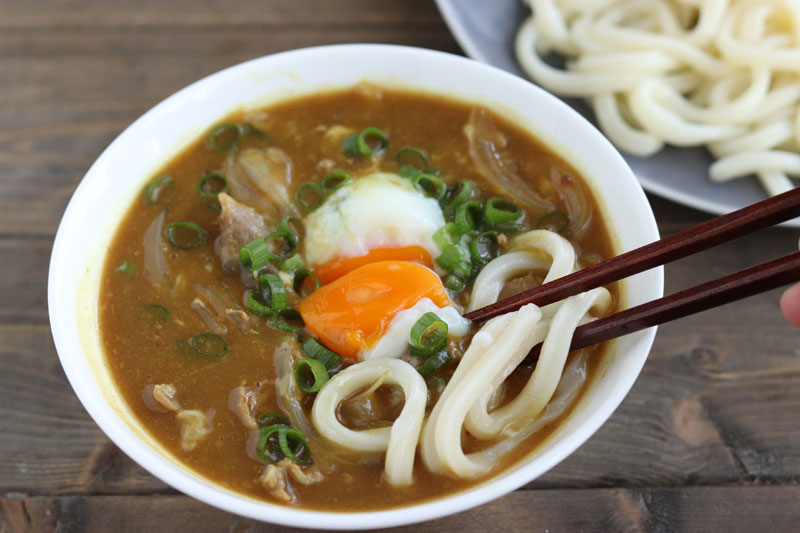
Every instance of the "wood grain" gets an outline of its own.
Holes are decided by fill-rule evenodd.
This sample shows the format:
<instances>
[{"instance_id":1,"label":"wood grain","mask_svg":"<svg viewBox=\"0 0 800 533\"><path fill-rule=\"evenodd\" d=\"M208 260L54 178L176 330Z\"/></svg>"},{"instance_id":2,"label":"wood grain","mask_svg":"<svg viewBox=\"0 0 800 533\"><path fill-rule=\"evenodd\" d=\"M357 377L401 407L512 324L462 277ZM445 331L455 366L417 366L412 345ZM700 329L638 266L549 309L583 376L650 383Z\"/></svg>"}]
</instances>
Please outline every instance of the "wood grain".
<instances>
[{"instance_id":1,"label":"wood grain","mask_svg":"<svg viewBox=\"0 0 800 533\"><path fill-rule=\"evenodd\" d=\"M180 495L129 460L100 431L77 400L60 367L47 323L46 287L50 248L63 210L83 174L112 139L149 107L192 81L237 62L280 50L338 42L381 42L414 45L454 52L459 50L431 1L402 2L279 0L144 0L134 3L118 0L0 0L0 187L0 439L0 531L176 530L291 531L237 518ZM792 529L797 527L800 474L800 337L780 318L776 291L663 326L641 376L620 408L592 439L561 464L522 490L474 510L424 525L430 531L616 530L649 531ZM796 232L773 228L673 264L666 271L668 293L797 249ZM662 234L671 234L710 218L705 214L651 197ZM415 525L397 531L419 531Z\"/></svg>"},{"instance_id":2,"label":"wood grain","mask_svg":"<svg viewBox=\"0 0 800 533\"><path fill-rule=\"evenodd\" d=\"M672 532L711 531L744 532L764 530L766 523L773 530L788 531L795 528L800 518L797 502L800 497L800 486L768 487L751 486L704 488L563 490L519 491L475 509L426 523L425 530L432 532L469 531L589 531ZM297 528L268 525L213 509L187 497L175 495L154 498L145 496L104 496L12 497L0 498L0 532L59 531L122 531L135 522L139 531L188 531L199 532L234 531L239 533L264 531L288 533L306 531ZM414 525L384 530L393 533L417 532L421 527Z\"/></svg>"}]
</instances>

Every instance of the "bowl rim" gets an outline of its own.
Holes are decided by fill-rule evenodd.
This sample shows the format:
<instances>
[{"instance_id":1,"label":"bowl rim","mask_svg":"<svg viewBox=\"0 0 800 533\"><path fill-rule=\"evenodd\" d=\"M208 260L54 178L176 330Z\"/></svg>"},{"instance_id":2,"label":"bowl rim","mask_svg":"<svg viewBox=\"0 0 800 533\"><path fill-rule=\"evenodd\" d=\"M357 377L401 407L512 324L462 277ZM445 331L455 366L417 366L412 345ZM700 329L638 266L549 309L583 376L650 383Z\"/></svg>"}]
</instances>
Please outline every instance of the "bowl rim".
<instances>
[{"instance_id":1,"label":"bowl rim","mask_svg":"<svg viewBox=\"0 0 800 533\"><path fill-rule=\"evenodd\" d=\"M260 501L207 481L202 477L181 469L137 437L106 401L98 402L94 381L86 388L85 375L89 365L83 355L76 331L71 331L69 311L74 309L74 302L59 302L59 288L64 280L58 265L69 253L67 242L71 221L77 217L78 205L91 185L90 179L112 154L132 137L207 85L240 71L278 60L294 59L300 61L307 57L334 51L347 54L372 53L407 54L420 61L449 62L468 66L478 74L499 79L529 91L564 115L583 123L593 138L628 173L620 178L627 181L646 214L643 231L658 239L658 232L652 211L641 187L616 149L589 123L563 102L533 84L494 67L454 54L407 46L375 44L346 44L309 47L272 54L240 63L204 77L169 96L143 114L114 139L88 170L71 197L60 223L52 249L48 279L48 307L52 334L62 366L74 391L89 414L105 434L127 455L151 474L180 491L211 506L249 518L283 525L325 529L363 529L405 525L430 520L463 511L493 500L516 489L552 468L586 441L610 416L627 394L639 374L653 343L655 328L641 332L637 349L640 353L626 381L617 384L611 396L581 429L585 437L572 439L564 445L549 448L536 455L537 462L531 465L529 457L515 467L471 488L440 498L394 509L360 512L334 512L291 508ZM651 271L659 297L663 290L663 267Z\"/></svg>"}]
</instances>

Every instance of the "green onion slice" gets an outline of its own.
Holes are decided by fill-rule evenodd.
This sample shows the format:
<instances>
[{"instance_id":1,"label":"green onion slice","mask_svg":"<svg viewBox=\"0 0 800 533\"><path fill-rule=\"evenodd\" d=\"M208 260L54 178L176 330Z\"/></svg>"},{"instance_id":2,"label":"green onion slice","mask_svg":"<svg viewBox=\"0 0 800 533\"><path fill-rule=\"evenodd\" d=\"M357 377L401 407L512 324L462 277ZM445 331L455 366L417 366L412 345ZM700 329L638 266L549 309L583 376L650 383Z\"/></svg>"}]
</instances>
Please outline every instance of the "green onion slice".
<instances>
[{"instance_id":1,"label":"green onion slice","mask_svg":"<svg viewBox=\"0 0 800 533\"><path fill-rule=\"evenodd\" d=\"M263 132L250 123L243 123L241 126L241 130L243 135L247 134L252 135L259 137L263 138L268 136Z\"/></svg>"},{"instance_id":2,"label":"green onion slice","mask_svg":"<svg viewBox=\"0 0 800 533\"><path fill-rule=\"evenodd\" d=\"M295 254L288 258L283 261L280 266L280 270L288 273L293 274L299 270L304 268L304 261L300 255L295 253Z\"/></svg>"},{"instance_id":3,"label":"green onion slice","mask_svg":"<svg viewBox=\"0 0 800 533\"><path fill-rule=\"evenodd\" d=\"M281 231L285 231L291 233L298 239L300 234L300 229L302 228L300 219L292 215L285 215L278 223L277 229ZM296 228L291 227L293 224L299 226Z\"/></svg>"},{"instance_id":4,"label":"green onion slice","mask_svg":"<svg viewBox=\"0 0 800 533\"><path fill-rule=\"evenodd\" d=\"M569 227L569 218L564 213L558 212L552 212L542 217L537 224L537 229L546 229L557 233L561 233Z\"/></svg>"},{"instance_id":5,"label":"green onion slice","mask_svg":"<svg viewBox=\"0 0 800 533\"><path fill-rule=\"evenodd\" d=\"M321 286L321 284L316 276L311 271L304 267L295 270L294 277L293 287L295 291L299 293L303 282L307 277L311 277L314 282L314 291Z\"/></svg>"},{"instance_id":6,"label":"green onion slice","mask_svg":"<svg viewBox=\"0 0 800 533\"><path fill-rule=\"evenodd\" d=\"M452 360L452 358L446 350L442 350L431 357L421 366L416 370L425 378Z\"/></svg>"},{"instance_id":7,"label":"green onion slice","mask_svg":"<svg viewBox=\"0 0 800 533\"><path fill-rule=\"evenodd\" d=\"M410 354L416 357L426 359L445 348L447 340L448 327L447 324L431 311L421 316L411 329L409 341L409 350Z\"/></svg>"},{"instance_id":8,"label":"green onion slice","mask_svg":"<svg viewBox=\"0 0 800 533\"><path fill-rule=\"evenodd\" d=\"M456 210L454 220L458 233L462 235L469 235L473 233L477 230L480 217L482 212L480 203L476 201L466 201L458 206Z\"/></svg>"},{"instance_id":9,"label":"green onion slice","mask_svg":"<svg viewBox=\"0 0 800 533\"><path fill-rule=\"evenodd\" d=\"M459 292L464 289L466 285L465 281L461 278L455 275L450 274L452 275L448 275L445 281L445 287L449 290L453 292Z\"/></svg>"},{"instance_id":10,"label":"green onion slice","mask_svg":"<svg viewBox=\"0 0 800 533\"><path fill-rule=\"evenodd\" d=\"M454 209L470 199L472 192L472 188L469 182L465 180L461 180L456 184L448 189L443 199L444 206Z\"/></svg>"},{"instance_id":11,"label":"green onion slice","mask_svg":"<svg viewBox=\"0 0 800 533\"><path fill-rule=\"evenodd\" d=\"M419 171L420 172L429 172L431 169L426 155L422 150L411 147L406 147L399 149L396 155L396 161L399 168L409 167Z\"/></svg>"},{"instance_id":12,"label":"green onion slice","mask_svg":"<svg viewBox=\"0 0 800 533\"><path fill-rule=\"evenodd\" d=\"M469 246L472 263L478 267L482 267L498 256L499 250L499 245L497 239L497 233L494 231L486 231L474 237L470 242Z\"/></svg>"},{"instance_id":13,"label":"green onion slice","mask_svg":"<svg viewBox=\"0 0 800 533\"><path fill-rule=\"evenodd\" d=\"M342 170L335 170L328 174L321 182L321 186L326 196L345 185L353 182L353 177L349 172Z\"/></svg>"},{"instance_id":14,"label":"green onion slice","mask_svg":"<svg viewBox=\"0 0 800 533\"><path fill-rule=\"evenodd\" d=\"M275 274L262 274L258 276L259 286L263 300L270 309L274 312L280 312L287 309L287 298L285 286L279 276Z\"/></svg>"},{"instance_id":15,"label":"green onion slice","mask_svg":"<svg viewBox=\"0 0 800 533\"><path fill-rule=\"evenodd\" d=\"M317 393L322 387L330 378L326 366L319 360L308 358L304 358L297 361L294 366L294 373L295 381L299 389L305 393Z\"/></svg>"},{"instance_id":16,"label":"green onion slice","mask_svg":"<svg viewBox=\"0 0 800 533\"><path fill-rule=\"evenodd\" d=\"M267 251L270 255L270 259L286 259L294 253L298 243L298 237L292 232L285 230L278 230L265 237L265 243L267 247Z\"/></svg>"},{"instance_id":17,"label":"green onion slice","mask_svg":"<svg viewBox=\"0 0 800 533\"><path fill-rule=\"evenodd\" d=\"M195 354L203 357L216 359L222 357L227 353L228 347L224 338L219 335L212 333L204 333L193 336L189 340L189 344Z\"/></svg>"},{"instance_id":18,"label":"green onion slice","mask_svg":"<svg viewBox=\"0 0 800 533\"><path fill-rule=\"evenodd\" d=\"M324 189L318 184L308 182L310 183L305 183L296 191L295 199L298 204L306 210L313 211L322 205L326 197Z\"/></svg>"},{"instance_id":19,"label":"green onion slice","mask_svg":"<svg viewBox=\"0 0 800 533\"><path fill-rule=\"evenodd\" d=\"M200 195L205 198L216 199L219 194L229 192L229 183L225 177L219 173L213 172L205 174L198 182L197 187Z\"/></svg>"},{"instance_id":20,"label":"green onion slice","mask_svg":"<svg viewBox=\"0 0 800 533\"><path fill-rule=\"evenodd\" d=\"M436 263L450 273L465 280L471 278L472 272L472 265L468 248L460 244L450 244L442 248L442 252L436 259Z\"/></svg>"},{"instance_id":21,"label":"green onion slice","mask_svg":"<svg viewBox=\"0 0 800 533\"><path fill-rule=\"evenodd\" d=\"M274 256L270 251L265 238L261 237L255 239L240 249L239 253L239 257L242 267L251 272L257 271L268 263Z\"/></svg>"},{"instance_id":22,"label":"green onion slice","mask_svg":"<svg viewBox=\"0 0 800 533\"><path fill-rule=\"evenodd\" d=\"M292 309L287 309L274 314L272 320L272 326L277 329L291 333L301 332L305 327L300 313Z\"/></svg>"},{"instance_id":23,"label":"green onion slice","mask_svg":"<svg viewBox=\"0 0 800 533\"><path fill-rule=\"evenodd\" d=\"M293 428L281 429L278 434L280 448L283 454L297 464L307 465L312 463L311 455L307 443L306 437L299 431ZM307 455L304 459L303 455Z\"/></svg>"},{"instance_id":24,"label":"green onion slice","mask_svg":"<svg viewBox=\"0 0 800 533\"><path fill-rule=\"evenodd\" d=\"M174 180L169 176L163 175L156 178L149 183L145 189L143 195L145 202L152 204L156 202L162 190L167 186L173 183Z\"/></svg>"},{"instance_id":25,"label":"green onion slice","mask_svg":"<svg viewBox=\"0 0 800 533\"><path fill-rule=\"evenodd\" d=\"M521 209L511 202L501 198L491 198L486 203L484 215L489 224L496 225L505 224L516 221L522 217L522 213Z\"/></svg>"},{"instance_id":26,"label":"green onion slice","mask_svg":"<svg viewBox=\"0 0 800 533\"><path fill-rule=\"evenodd\" d=\"M431 174L425 173L420 173L415 176L412 181L415 188L427 196L440 200L443 198L446 192L446 185L441 179Z\"/></svg>"},{"instance_id":27,"label":"green onion slice","mask_svg":"<svg viewBox=\"0 0 800 533\"><path fill-rule=\"evenodd\" d=\"M124 261L123 263L119 264L116 268L116 270L126 275L131 276L135 275L136 271L136 267L132 262L128 261Z\"/></svg>"},{"instance_id":28,"label":"green onion slice","mask_svg":"<svg viewBox=\"0 0 800 533\"><path fill-rule=\"evenodd\" d=\"M346 156L353 157L362 157L382 152L389 145L389 140L385 133L375 127L370 126L358 133L347 136L342 141L342 149ZM377 147L372 149L367 141L371 139L377 142Z\"/></svg>"},{"instance_id":29,"label":"green onion slice","mask_svg":"<svg viewBox=\"0 0 800 533\"><path fill-rule=\"evenodd\" d=\"M160 322L166 320L170 314L166 307L162 305L158 304L147 304L140 307L141 310L145 311L154 315L156 320Z\"/></svg>"},{"instance_id":30,"label":"green onion slice","mask_svg":"<svg viewBox=\"0 0 800 533\"><path fill-rule=\"evenodd\" d=\"M266 426L261 428L259 442L256 448L257 455L263 460L270 463L276 463L282 458L280 447L278 440L278 435L281 430L290 429L288 425L279 423Z\"/></svg>"},{"instance_id":31,"label":"green onion slice","mask_svg":"<svg viewBox=\"0 0 800 533\"><path fill-rule=\"evenodd\" d=\"M236 145L242 134L242 129L237 123L226 123L218 126L211 132L208 138L208 142L211 148L219 152L224 152L229 150Z\"/></svg>"},{"instance_id":32,"label":"green onion slice","mask_svg":"<svg viewBox=\"0 0 800 533\"><path fill-rule=\"evenodd\" d=\"M340 355L328 349L324 346L316 339L312 337L309 337L302 343L301 348L306 355L311 358L319 361L329 370L334 368L340 363Z\"/></svg>"},{"instance_id":33,"label":"green onion slice","mask_svg":"<svg viewBox=\"0 0 800 533\"><path fill-rule=\"evenodd\" d=\"M193 249L203 245L206 240L206 232L202 227L195 223L190 221L179 221L171 223L167 226L166 231L167 240L175 247L181 249Z\"/></svg>"},{"instance_id":34,"label":"green onion slice","mask_svg":"<svg viewBox=\"0 0 800 533\"><path fill-rule=\"evenodd\" d=\"M257 422L259 427L267 427L273 425L284 425L290 428L291 424L289 418L285 415L281 413L273 412L263 414L258 417Z\"/></svg>"},{"instance_id":35,"label":"green onion slice","mask_svg":"<svg viewBox=\"0 0 800 533\"><path fill-rule=\"evenodd\" d=\"M245 293L245 301L248 308L260 316L270 316L273 314L273 310L267 305L261 301L259 301L259 296L251 290L247 290Z\"/></svg>"}]
</instances>

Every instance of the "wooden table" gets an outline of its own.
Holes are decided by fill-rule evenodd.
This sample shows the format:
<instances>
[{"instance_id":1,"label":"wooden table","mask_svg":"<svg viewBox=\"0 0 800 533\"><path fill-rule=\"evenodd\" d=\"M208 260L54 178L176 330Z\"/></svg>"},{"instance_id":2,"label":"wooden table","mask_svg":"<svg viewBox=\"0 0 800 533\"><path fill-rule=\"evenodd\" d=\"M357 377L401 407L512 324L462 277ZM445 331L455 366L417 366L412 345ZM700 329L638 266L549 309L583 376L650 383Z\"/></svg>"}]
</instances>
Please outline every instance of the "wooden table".
<instances>
[{"instance_id":1,"label":"wooden table","mask_svg":"<svg viewBox=\"0 0 800 533\"><path fill-rule=\"evenodd\" d=\"M279 0L141 0L134 2L99 0L0 0L0 504L0 531L219 531L286 530L229 515L177 493L128 459L98 429L78 401L60 368L48 325L46 290L49 255L57 224L69 198L87 168L116 135L148 108L190 82L235 63L273 52L314 45L350 42L398 43L461 53L433 4L423 1L398 2ZM800 336L779 316L776 291L662 327L644 371L622 406L590 441L548 474L512 494L474 510L423 525L426 530L695 530L798 530L800 512ZM668 293L796 249L797 232L774 228L667 267ZM651 196L662 234L671 234L710 216Z\"/></svg>"}]
</instances>

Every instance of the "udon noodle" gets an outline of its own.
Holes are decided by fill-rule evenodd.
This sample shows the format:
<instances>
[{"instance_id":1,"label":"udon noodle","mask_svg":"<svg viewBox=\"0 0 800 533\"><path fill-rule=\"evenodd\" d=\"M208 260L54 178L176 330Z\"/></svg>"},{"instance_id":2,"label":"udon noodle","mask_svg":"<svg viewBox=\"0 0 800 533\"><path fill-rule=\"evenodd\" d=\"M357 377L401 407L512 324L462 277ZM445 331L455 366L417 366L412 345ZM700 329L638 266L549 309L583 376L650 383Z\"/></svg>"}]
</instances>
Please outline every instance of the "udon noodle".
<instances>
[{"instance_id":1,"label":"udon noodle","mask_svg":"<svg viewBox=\"0 0 800 533\"><path fill-rule=\"evenodd\" d=\"M780 194L794 187L789 177L800 174L800 2L790 0L527 0L533 12L520 28L516 40L516 54L522 68L537 83L558 95L586 98L592 105L601 130L621 149L638 157L656 154L666 143L677 146L705 145L717 159L709 168L710 179L719 183L754 174L770 195ZM568 58L565 70L552 67L542 57L554 52Z\"/></svg>"},{"instance_id":2,"label":"udon noodle","mask_svg":"<svg viewBox=\"0 0 800 533\"><path fill-rule=\"evenodd\" d=\"M429 416L425 419L426 384L412 365L399 359L373 359L354 364L332 378L314 400L312 419L316 430L324 437L347 449L364 452L386 452L385 471L387 481L394 486L411 484L415 452L419 440L423 462L429 470L469 479L488 472L499 458L540 426L545 410L555 393L564 372L573 332L581 324L591 320L590 310L603 315L609 308L612 299L607 289L597 288L541 309L533 304L491 320L475 334L449 382ZM522 272L547 269L546 282L574 272L576 264L575 252L569 241L550 230L534 230L515 237L510 244L510 252L490 261L475 281L470 309L494 303L504 285ZM356 431L346 428L337 418L337 410L343 400L375 382L400 385L405 396L405 404L399 417L388 427ZM519 393L498 409L493 405L502 393L503 382L523 361L531 349L539 343L544 343L535 370ZM582 380L572 378L569 389L560 393L561 400L548 415L556 416L568 406ZM488 448L467 455L462 448L462 435L465 430L475 438L491 442ZM578 356L568 374L574 374L583 360Z\"/></svg>"}]
</instances>

